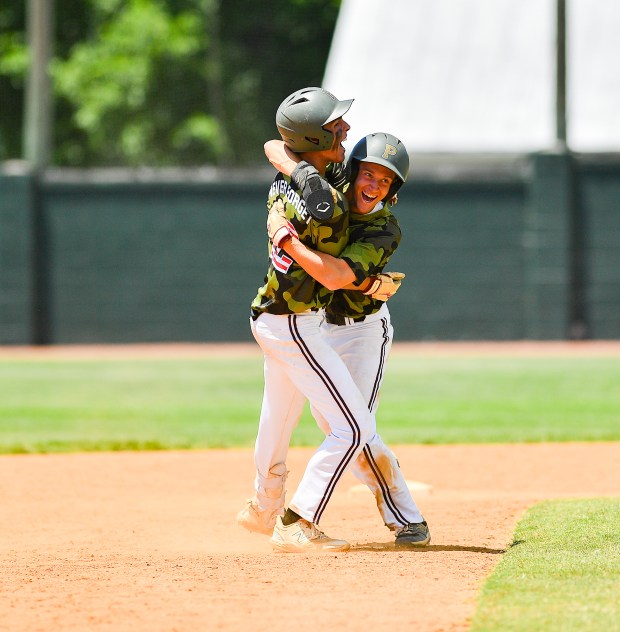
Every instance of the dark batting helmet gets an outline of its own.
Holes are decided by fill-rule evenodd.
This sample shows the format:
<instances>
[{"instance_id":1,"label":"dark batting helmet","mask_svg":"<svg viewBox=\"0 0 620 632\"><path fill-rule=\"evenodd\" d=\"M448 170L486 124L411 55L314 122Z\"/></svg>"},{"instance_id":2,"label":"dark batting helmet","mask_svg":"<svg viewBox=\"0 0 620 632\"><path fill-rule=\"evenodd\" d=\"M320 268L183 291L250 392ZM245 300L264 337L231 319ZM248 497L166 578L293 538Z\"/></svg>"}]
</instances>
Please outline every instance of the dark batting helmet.
<instances>
[{"instance_id":1,"label":"dark batting helmet","mask_svg":"<svg viewBox=\"0 0 620 632\"><path fill-rule=\"evenodd\" d=\"M409 172L409 158L406 148L400 140L391 134L383 133L373 133L362 138L354 147L347 162L348 180L352 183L357 176L360 162L369 162L382 165L393 171L396 176L385 199L389 200L398 190L406 180Z\"/></svg>"},{"instance_id":2,"label":"dark batting helmet","mask_svg":"<svg viewBox=\"0 0 620 632\"><path fill-rule=\"evenodd\" d=\"M276 124L279 132L286 145L293 151L298 153L329 150L334 140L334 135L323 128L324 125L341 117L348 111L354 99L340 101L331 93L321 88L315 87L309 87L297 91L287 97L279 106L276 115Z\"/></svg>"}]
</instances>

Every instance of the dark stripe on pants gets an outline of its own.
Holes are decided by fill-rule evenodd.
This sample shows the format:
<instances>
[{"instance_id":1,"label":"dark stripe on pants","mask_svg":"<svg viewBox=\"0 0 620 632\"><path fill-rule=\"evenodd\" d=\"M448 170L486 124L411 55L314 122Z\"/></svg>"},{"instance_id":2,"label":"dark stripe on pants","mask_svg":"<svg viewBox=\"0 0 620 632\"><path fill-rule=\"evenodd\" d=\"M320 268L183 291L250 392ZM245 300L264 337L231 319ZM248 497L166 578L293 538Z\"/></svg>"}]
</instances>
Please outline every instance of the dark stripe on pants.
<instances>
[{"instance_id":1,"label":"dark stripe on pants","mask_svg":"<svg viewBox=\"0 0 620 632\"><path fill-rule=\"evenodd\" d=\"M338 465L315 512L313 522L318 524L336 485L352 459L360 444L361 434L359 426L344 399L335 386L327 373L316 360L299 333L295 315L289 315L289 327L291 336L312 369L319 377L331 394L353 432L352 444L347 450L343 458Z\"/></svg>"},{"instance_id":2,"label":"dark stripe on pants","mask_svg":"<svg viewBox=\"0 0 620 632\"><path fill-rule=\"evenodd\" d=\"M364 447L363 452L379 484L385 502L396 518L396 519L401 521L402 525L405 526L408 522L399 510L389 491L389 486L375 460L369 445L367 443Z\"/></svg>"},{"instance_id":3,"label":"dark stripe on pants","mask_svg":"<svg viewBox=\"0 0 620 632\"><path fill-rule=\"evenodd\" d=\"M368 407L371 412L379 393L379 388L381 381L386 359L386 350L389 340L387 322L387 318L382 318L381 321L383 328L383 342L380 355L380 359L378 369Z\"/></svg>"}]
</instances>

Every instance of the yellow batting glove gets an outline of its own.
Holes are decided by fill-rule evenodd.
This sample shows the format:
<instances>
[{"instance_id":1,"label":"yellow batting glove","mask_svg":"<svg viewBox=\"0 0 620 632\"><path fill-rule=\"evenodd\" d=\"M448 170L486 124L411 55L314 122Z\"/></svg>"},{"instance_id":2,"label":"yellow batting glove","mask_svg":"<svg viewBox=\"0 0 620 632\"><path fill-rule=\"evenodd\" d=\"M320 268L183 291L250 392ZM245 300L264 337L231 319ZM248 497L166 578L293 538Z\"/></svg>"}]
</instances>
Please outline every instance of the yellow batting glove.
<instances>
[{"instance_id":1,"label":"yellow batting glove","mask_svg":"<svg viewBox=\"0 0 620 632\"><path fill-rule=\"evenodd\" d=\"M267 222L267 231L270 239L277 248L280 248L285 240L293 236L298 237L298 234L293 225L286 217L285 206L282 200L278 198L269 211Z\"/></svg>"}]
</instances>

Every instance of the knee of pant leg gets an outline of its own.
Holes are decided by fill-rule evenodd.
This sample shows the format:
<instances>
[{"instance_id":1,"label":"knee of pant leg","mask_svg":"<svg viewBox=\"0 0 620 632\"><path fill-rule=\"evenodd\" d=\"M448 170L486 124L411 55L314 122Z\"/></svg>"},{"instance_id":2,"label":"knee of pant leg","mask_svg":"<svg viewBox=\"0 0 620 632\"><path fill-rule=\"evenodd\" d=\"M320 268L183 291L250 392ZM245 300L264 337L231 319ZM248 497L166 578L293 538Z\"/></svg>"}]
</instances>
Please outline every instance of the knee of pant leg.
<instances>
[{"instance_id":1,"label":"knee of pant leg","mask_svg":"<svg viewBox=\"0 0 620 632\"><path fill-rule=\"evenodd\" d=\"M364 451L368 453L368 456L377 462L382 462L384 468L390 468L393 472L397 472L400 468L398 461L390 448L386 445L378 434L376 434L366 443Z\"/></svg>"},{"instance_id":2,"label":"knee of pant leg","mask_svg":"<svg viewBox=\"0 0 620 632\"><path fill-rule=\"evenodd\" d=\"M360 432L360 437L361 445L363 446L373 441L373 439L376 435L375 428L374 427L370 428L362 428Z\"/></svg>"},{"instance_id":3,"label":"knee of pant leg","mask_svg":"<svg viewBox=\"0 0 620 632\"><path fill-rule=\"evenodd\" d=\"M359 424L354 428L348 428L345 430L342 429L338 431L331 431L329 436L333 437L339 441L343 441L349 443L354 443L358 445L359 451L375 434L375 428L368 428L361 424Z\"/></svg>"},{"instance_id":4,"label":"knee of pant leg","mask_svg":"<svg viewBox=\"0 0 620 632\"><path fill-rule=\"evenodd\" d=\"M390 449L384 442L379 434L375 432L366 442L368 446L373 452L378 453L391 453Z\"/></svg>"}]
</instances>

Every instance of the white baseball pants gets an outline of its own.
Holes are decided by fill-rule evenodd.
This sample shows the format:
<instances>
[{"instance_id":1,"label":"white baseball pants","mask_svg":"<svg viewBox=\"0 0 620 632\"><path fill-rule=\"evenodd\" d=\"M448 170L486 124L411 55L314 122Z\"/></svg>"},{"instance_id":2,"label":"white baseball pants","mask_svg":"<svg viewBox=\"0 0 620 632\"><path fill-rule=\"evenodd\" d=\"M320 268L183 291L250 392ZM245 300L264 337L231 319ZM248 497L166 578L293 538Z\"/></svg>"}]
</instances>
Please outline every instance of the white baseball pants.
<instances>
[{"instance_id":1,"label":"white baseball pants","mask_svg":"<svg viewBox=\"0 0 620 632\"><path fill-rule=\"evenodd\" d=\"M267 478L272 465L285 462L292 433L298 422L307 398L330 429L323 442L311 458L299 486L289 504L290 508L308 521L318 524L337 483L375 434L375 418L342 359L326 341L320 330L322 316L318 311L292 315L279 315L263 314L251 322L252 333L264 353L264 394L255 449L257 480Z\"/></svg>"},{"instance_id":2,"label":"white baseball pants","mask_svg":"<svg viewBox=\"0 0 620 632\"><path fill-rule=\"evenodd\" d=\"M387 304L384 304L378 312L366 317L365 321L341 325L335 325L324 322L321 327L324 337L348 368L355 383L361 391L369 411L376 415L380 389L387 359L393 341L393 329ZM367 443L351 467L351 471L356 478L368 486L374 495L385 525L394 530L411 522L420 523L423 518L411 494L396 458L377 433ZM329 423L311 403L312 412L323 432L329 432Z\"/></svg>"}]
</instances>

